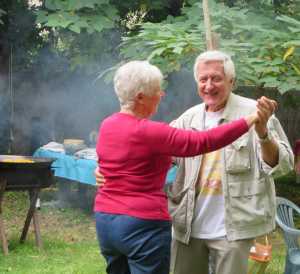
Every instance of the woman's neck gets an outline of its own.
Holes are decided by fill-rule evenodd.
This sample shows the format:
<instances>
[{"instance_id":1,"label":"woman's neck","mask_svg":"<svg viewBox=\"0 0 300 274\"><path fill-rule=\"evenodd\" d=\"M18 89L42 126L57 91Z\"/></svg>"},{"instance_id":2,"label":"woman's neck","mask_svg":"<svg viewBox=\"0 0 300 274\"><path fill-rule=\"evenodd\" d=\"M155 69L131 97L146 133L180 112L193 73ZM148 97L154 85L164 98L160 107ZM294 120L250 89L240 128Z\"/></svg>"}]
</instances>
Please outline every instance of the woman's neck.
<instances>
[{"instance_id":1,"label":"woman's neck","mask_svg":"<svg viewBox=\"0 0 300 274\"><path fill-rule=\"evenodd\" d=\"M121 108L120 113L123 113L131 115L137 118L143 119L144 118L149 118L147 117L140 112L134 110Z\"/></svg>"}]
</instances>

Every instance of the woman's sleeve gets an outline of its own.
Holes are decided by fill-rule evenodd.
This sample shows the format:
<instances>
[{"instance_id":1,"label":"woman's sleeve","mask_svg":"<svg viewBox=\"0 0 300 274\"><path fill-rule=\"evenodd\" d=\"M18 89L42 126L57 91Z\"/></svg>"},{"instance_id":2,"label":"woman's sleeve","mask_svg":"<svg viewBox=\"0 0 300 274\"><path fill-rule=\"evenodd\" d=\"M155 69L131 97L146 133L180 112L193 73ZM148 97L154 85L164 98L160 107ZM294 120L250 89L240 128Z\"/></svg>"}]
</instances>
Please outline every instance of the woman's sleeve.
<instances>
[{"instance_id":1,"label":"woman's sleeve","mask_svg":"<svg viewBox=\"0 0 300 274\"><path fill-rule=\"evenodd\" d=\"M164 123L161 123L149 121L143 128L143 135L144 141L148 143L154 153L162 154L180 157L190 157L209 152L217 150L228 145L237 139L249 130L248 124L244 118L237 120L230 123L221 125L215 128L204 131L187 130L174 128Z\"/></svg>"}]
</instances>

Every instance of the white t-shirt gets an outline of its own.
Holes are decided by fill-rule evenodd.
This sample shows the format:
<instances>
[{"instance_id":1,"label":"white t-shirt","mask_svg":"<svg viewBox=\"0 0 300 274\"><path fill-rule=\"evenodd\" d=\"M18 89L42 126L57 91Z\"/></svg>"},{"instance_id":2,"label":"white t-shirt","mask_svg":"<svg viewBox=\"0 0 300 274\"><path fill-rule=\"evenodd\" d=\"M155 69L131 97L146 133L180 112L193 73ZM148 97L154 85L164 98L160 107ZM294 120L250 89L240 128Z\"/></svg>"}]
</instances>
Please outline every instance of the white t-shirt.
<instances>
[{"instance_id":1,"label":"white t-shirt","mask_svg":"<svg viewBox=\"0 0 300 274\"><path fill-rule=\"evenodd\" d=\"M191 236L195 238L206 239L210 239L222 237L226 236L225 221L225 208L221 177L221 150L205 154L204 153L201 163L199 178L196 188L197 195L195 209L194 218L192 224ZM205 112L205 129L216 127L219 123L223 110L216 112Z\"/></svg>"}]
</instances>

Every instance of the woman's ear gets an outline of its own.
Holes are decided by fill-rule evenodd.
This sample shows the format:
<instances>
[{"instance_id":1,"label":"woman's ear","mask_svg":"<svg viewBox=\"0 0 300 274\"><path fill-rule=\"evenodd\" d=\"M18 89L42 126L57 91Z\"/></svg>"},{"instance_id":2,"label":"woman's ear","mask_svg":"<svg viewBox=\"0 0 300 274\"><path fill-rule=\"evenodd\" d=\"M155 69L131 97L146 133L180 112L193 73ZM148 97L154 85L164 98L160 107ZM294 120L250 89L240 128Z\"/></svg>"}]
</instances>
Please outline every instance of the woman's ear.
<instances>
[{"instance_id":1,"label":"woman's ear","mask_svg":"<svg viewBox=\"0 0 300 274\"><path fill-rule=\"evenodd\" d=\"M139 92L138 92L136 96L136 99L138 103L143 104L145 96L143 93Z\"/></svg>"}]
</instances>

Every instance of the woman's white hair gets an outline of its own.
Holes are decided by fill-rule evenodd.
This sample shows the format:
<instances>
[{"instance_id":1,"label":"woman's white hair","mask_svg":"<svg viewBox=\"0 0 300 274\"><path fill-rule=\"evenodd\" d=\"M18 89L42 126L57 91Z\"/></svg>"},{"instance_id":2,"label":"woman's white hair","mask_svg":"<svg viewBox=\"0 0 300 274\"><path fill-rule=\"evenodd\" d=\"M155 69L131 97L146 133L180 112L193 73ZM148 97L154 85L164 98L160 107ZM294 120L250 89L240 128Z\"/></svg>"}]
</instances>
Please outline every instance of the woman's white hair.
<instances>
[{"instance_id":1,"label":"woman's white hair","mask_svg":"<svg viewBox=\"0 0 300 274\"><path fill-rule=\"evenodd\" d=\"M194 66L194 77L197 83L198 83L198 72L199 74L198 68L200 63L205 63L215 61L219 61L223 63L225 77L228 79L233 80L235 79L235 67L233 62L230 56L227 54L223 52L215 50L211 50L213 51L207 51L201 54L196 58Z\"/></svg>"},{"instance_id":2,"label":"woman's white hair","mask_svg":"<svg viewBox=\"0 0 300 274\"><path fill-rule=\"evenodd\" d=\"M139 92L149 96L154 95L158 88L160 88L163 77L162 73L156 66L152 65L147 61L130 61L119 68L116 72L114 79L114 88L122 108L129 109L133 107L136 96Z\"/></svg>"}]
</instances>

